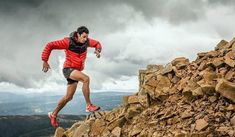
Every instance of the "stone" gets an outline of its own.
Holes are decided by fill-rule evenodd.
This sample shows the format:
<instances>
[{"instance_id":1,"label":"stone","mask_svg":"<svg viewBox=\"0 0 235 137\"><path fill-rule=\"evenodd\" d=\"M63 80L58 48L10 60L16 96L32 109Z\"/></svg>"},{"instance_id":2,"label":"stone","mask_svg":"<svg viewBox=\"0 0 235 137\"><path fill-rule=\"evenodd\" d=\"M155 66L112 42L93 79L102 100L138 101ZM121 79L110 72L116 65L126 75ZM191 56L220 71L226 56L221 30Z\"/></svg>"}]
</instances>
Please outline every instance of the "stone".
<instances>
[{"instance_id":1,"label":"stone","mask_svg":"<svg viewBox=\"0 0 235 137\"><path fill-rule=\"evenodd\" d=\"M188 59L184 57L178 57L180 58L176 58L172 61L171 62L171 63L174 67L175 65L177 69L181 69L185 67L189 64L189 59Z\"/></svg>"},{"instance_id":2,"label":"stone","mask_svg":"<svg viewBox=\"0 0 235 137\"><path fill-rule=\"evenodd\" d=\"M231 70L227 72L224 78L229 81L234 79L232 78L235 78L235 71L233 70Z\"/></svg>"},{"instance_id":3,"label":"stone","mask_svg":"<svg viewBox=\"0 0 235 137\"><path fill-rule=\"evenodd\" d=\"M64 134L66 134L68 136L73 136L73 134L76 128L77 128L84 122L80 121L78 122L76 122L76 123L72 125L72 127L65 131Z\"/></svg>"},{"instance_id":4,"label":"stone","mask_svg":"<svg viewBox=\"0 0 235 137\"><path fill-rule=\"evenodd\" d=\"M235 65L235 61L226 56L224 58L224 62L231 67L234 67Z\"/></svg>"},{"instance_id":5,"label":"stone","mask_svg":"<svg viewBox=\"0 0 235 137\"><path fill-rule=\"evenodd\" d=\"M227 46L225 45L229 43L228 42L224 40L222 40L216 45L215 50L219 50L225 48Z\"/></svg>"},{"instance_id":6,"label":"stone","mask_svg":"<svg viewBox=\"0 0 235 137\"><path fill-rule=\"evenodd\" d=\"M224 79L219 79L215 89L216 89L217 93L218 92L223 96L229 99L235 103L235 83L230 82Z\"/></svg>"},{"instance_id":7,"label":"stone","mask_svg":"<svg viewBox=\"0 0 235 137\"><path fill-rule=\"evenodd\" d=\"M66 135L64 135L65 130L61 127L60 127L56 128L56 130L54 136L55 137L66 137Z\"/></svg>"},{"instance_id":8,"label":"stone","mask_svg":"<svg viewBox=\"0 0 235 137\"><path fill-rule=\"evenodd\" d=\"M149 64L151 65L147 65L147 70L156 70L157 71L163 68L163 66L161 65Z\"/></svg>"},{"instance_id":9,"label":"stone","mask_svg":"<svg viewBox=\"0 0 235 137\"><path fill-rule=\"evenodd\" d=\"M195 129L199 131L204 130L206 127L207 129L208 123L203 119L199 119L196 121L196 125Z\"/></svg>"},{"instance_id":10,"label":"stone","mask_svg":"<svg viewBox=\"0 0 235 137\"><path fill-rule=\"evenodd\" d=\"M223 57L218 57L220 58L214 58L212 62L211 62L214 67L220 67L224 64L224 60Z\"/></svg>"},{"instance_id":11,"label":"stone","mask_svg":"<svg viewBox=\"0 0 235 137\"><path fill-rule=\"evenodd\" d=\"M219 51L209 51L207 54L207 56L211 58L218 57L220 53Z\"/></svg>"},{"instance_id":12,"label":"stone","mask_svg":"<svg viewBox=\"0 0 235 137\"><path fill-rule=\"evenodd\" d=\"M122 117L114 119L114 120L108 123L108 127L106 127L110 130L112 130L116 127L121 127L125 124L126 120L126 119L123 115Z\"/></svg>"},{"instance_id":13,"label":"stone","mask_svg":"<svg viewBox=\"0 0 235 137\"><path fill-rule=\"evenodd\" d=\"M134 106L129 108L128 109L125 115L126 120L127 119L130 119L137 115L138 114L142 111L142 107L141 106L137 104L137 105Z\"/></svg>"},{"instance_id":14,"label":"stone","mask_svg":"<svg viewBox=\"0 0 235 137\"><path fill-rule=\"evenodd\" d=\"M139 103L139 99L138 96L134 95L133 96L129 96L128 99L128 104L132 104Z\"/></svg>"},{"instance_id":15,"label":"stone","mask_svg":"<svg viewBox=\"0 0 235 137\"><path fill-rule=\"evenodd\" d=\"M128 105L128 100L129 96L123 96L123 105L126 106Z\"/></svg>"},{"instance_id":16,"label":"stone","mask_svg":"<svg viewBox=\"0 0 235 137\"><path fill-rule=\"evenodd\" d=\"M121 128L119 127L115 127L112 131L111 133L116 137L120 137L121 135Z\"/></svg>"},{"instance_id":17,"label":"stone","mask_svg":"<svg viewBox=\"0 0 235 137\"><path fill-rule=\"evenodd\" d=\"M155 87L149 86L150 85L145 85L143 86L145 93L149 94L152 99L154 96Z\"/></svg>"},{"instance_id":18,"label":"stone","mask_svg":"<svg viewBox=\"0 0 235 137\"><path fill-rule=\"evenodd\" d=\"M225 56L233 60L235 60L235 51L229 51Z\"/></svg>"},{"instance_id":19,"label":"stone","mask_svg":"<svg viewBox=\"0 0 235 137\"><path fill-rule=\"evenodd\" d=\"M193 113L189 111L185 111L181 114L181 118L184 119L189 118L193 116Z\"/></svg>"},{"instance_id":20,"label":"stone","mask_svg":"<svg viewBox=\"0 0 235 137\"><path fill-rule=\"evenodd\" d=\"M230 121L233 126L235 126L235 114L231 119Z\"/></svg>"},{"instance_id":21,"label":"stone","mask_svg":"<svg viewBox=\"0 0 235 137\"><path fill-rule=\"evenodd\" d=\"M173 69L172 68L172 64L170 63L168 63L164 68L161 73L163 75L168 73L172 71Z\"/></svg>"},{"instance_id":22,"label":"stone","mask_svg":"<svg viewBox=\"0 0 235 137\"><path fill-rule=\"evenodd\" d=\"M81 137L88 136L88 132L89 134L91 124L94 123L94 120L89 120L87 121L82 124L77 128L76 129L74 132L73 136L71 137Z\"/></svg>"},{"instance_id":23,"label":"stone","mask_svg":"<svg viewBox=\"0 0 235 137\"><path fill-rule=\"evenodd\" d=\"M96 119L95 121L91 126L91 130L90 134L93 136L97 136L101 134L105 128L106 124L104 120L102 119Z\"/></svg>"},{"instance_id":24,"label":"stone","mask_svg":"<svg viewBox=\"0 0 235 137\"><path fill-rule=\"evenodd\" d=\"M156 87L157 83L158 83L157 78L157 76L155 75L147 75L145 79L145 80L144 84L147 85L154 87Z\"/></svg>"},{"instance_id":25,"label":"stone","mask_svg":"<svg viewBox=\"0 0 235 137\"><path fill-rule=\"evenodd\" d=\"M143 107L149 107L150 105L150 98L148 94L144 94L146 95L140 95L138 96L139 102Z\"/></svg>"}]
</instances>

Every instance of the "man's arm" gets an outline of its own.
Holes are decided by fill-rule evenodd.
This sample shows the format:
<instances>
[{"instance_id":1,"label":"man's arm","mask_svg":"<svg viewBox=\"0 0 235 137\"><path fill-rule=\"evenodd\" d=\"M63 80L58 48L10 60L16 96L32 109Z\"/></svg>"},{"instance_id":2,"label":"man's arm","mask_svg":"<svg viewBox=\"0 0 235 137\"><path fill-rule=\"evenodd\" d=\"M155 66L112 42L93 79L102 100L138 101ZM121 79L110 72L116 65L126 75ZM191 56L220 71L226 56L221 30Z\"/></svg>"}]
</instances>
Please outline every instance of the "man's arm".
<instances>
[{"instance_id":1,"label":"man's arm","mask_svg":"<svg viewBox=\"0 0 235 137\"><path fill-rule=\"evenodd\" d=\"M42 53L41 58L43 62L43 67L42 71L46 72L50 69L50 65L48 63L49 57L51 53L52 50L55 49L67 49L69 46L69 39L67 38L65 38L61 40L54 41L47 43Z\"/></svg>"},{"instance_id":2,"label":"man's arm","mask_svg":"<svg viewBox=\"0 0 235 137\"><path fill-rule=\"evenodd\" d=\"M99 41L89 38L89 47L94 48L95 48L95 52L94 52L96 55L98 59L100 57L100 55L102 48L101 43L100 45Z\"/></svg>"}]
</instances>

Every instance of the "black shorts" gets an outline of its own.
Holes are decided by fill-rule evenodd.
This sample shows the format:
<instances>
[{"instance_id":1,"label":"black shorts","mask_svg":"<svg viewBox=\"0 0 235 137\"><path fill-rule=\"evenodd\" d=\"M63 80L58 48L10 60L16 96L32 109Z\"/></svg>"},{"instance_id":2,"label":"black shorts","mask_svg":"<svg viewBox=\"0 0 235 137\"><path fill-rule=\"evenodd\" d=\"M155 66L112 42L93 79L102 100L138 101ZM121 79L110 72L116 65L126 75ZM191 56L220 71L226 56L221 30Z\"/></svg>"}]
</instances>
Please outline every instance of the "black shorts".
<instances>
[{"instance_id":1,"label":"black shorts","mask_svg":"<svg viewBox=\"0 0 235 137\"><path fill-rule=\"evenodd\" d=\"M79 81L76 80L72 80L74 79L69 78L72 71L77 69L71 68L63 68L63 74L64 76L67 80L68 84L72 84Z\"/></svg>"}]
</instances>

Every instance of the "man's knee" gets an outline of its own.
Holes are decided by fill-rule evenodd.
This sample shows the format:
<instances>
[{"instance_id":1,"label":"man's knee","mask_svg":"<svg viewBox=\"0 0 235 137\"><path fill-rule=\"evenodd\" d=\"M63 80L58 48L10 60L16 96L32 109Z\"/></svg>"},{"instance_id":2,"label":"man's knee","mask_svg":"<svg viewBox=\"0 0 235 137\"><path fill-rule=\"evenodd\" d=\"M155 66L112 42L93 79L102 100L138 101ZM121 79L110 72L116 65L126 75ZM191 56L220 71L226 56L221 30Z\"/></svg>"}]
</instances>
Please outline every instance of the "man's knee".
<instances>
[{"instance_id":1,"label":"man's knee","mask_svg":"<svg viewBox=\"0 0 235 137\"><path fill-rule=\"evenodd\" d=\"M84 83L88 83L90 80L89 76L85 76L87 77L84 77L83 82Z\"/></svg>"}]
</instances>

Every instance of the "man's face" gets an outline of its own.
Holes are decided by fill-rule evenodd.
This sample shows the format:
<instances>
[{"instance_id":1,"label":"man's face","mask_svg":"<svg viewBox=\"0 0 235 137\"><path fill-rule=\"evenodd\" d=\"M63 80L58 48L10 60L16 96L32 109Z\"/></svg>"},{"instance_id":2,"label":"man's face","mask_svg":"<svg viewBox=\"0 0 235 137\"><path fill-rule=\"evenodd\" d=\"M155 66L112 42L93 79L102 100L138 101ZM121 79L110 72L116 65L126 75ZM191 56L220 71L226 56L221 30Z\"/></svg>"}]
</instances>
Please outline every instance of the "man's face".
<instances>
[{"instance_id":1,"label":"man's face","mask_svg":"<svg viewBox=\"0 0 235 137\"><path fill-rule=\"evenodd\" d=\"M77 33L78 38L78 42L83 43L85 43L86 42L88 38L88 34L84 32L80 35L81 34Z\"/></svg>"}]
</instances>

